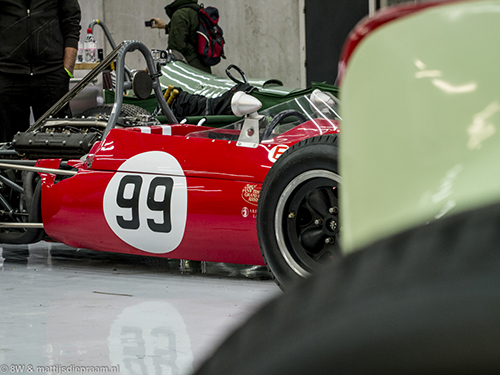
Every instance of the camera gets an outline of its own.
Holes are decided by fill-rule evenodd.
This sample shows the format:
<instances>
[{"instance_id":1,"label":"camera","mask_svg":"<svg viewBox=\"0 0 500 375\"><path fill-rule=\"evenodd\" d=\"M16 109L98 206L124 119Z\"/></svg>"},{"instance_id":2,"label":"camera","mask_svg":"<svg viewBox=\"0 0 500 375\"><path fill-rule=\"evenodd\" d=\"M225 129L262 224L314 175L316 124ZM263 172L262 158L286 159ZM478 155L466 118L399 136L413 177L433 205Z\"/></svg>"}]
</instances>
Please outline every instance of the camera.
<instances>
[{"instance_id":1,"label":"camera","mask_svg":"<svg viewBox=\"0 0 500 375\"><path fill-rule=\"evenodd\" d=\"M155 22L151 20L147 21L145 21L145 27L150 27L154 26L154 24Z\"/></svg>"}]
</instances>

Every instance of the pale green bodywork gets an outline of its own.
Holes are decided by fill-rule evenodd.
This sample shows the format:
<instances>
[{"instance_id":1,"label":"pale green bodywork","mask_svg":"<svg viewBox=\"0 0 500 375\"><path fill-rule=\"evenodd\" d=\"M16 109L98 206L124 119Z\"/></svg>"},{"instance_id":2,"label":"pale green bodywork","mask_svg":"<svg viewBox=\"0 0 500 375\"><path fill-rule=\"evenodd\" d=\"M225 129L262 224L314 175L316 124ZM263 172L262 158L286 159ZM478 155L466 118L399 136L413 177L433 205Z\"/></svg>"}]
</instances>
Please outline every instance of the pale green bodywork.
<instances>
[{"instance_id":1,"label":"pale green bodywork","mask_svg":"<svg viewBox=\"0 0 500 375\"><path fill-rule=\"evenodd\" d=\"M378 240L454 213L500 201L500 1L474 1L434 7L400 19L380 27L362 41L349 61L341 89L343 123L340 141L340 171L344 179L341 199L342 215L342 241L345 252L351 252Z\"/></svg>"}]
</instances>

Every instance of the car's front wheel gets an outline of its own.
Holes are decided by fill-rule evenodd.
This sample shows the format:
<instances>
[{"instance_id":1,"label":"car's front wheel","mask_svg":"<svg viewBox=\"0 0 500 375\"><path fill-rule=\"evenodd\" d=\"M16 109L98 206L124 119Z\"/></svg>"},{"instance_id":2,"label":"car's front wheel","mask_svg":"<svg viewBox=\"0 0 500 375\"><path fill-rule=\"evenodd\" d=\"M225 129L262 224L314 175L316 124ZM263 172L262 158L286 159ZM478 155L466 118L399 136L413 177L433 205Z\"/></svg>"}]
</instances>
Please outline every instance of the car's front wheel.
<instances>
[{"instance_id":1,"label":"car's front wheel","mask_svg":"<svg viewBox=\"0 0 500 375\"><path fill-rule=\"evenodd\" d=\"M263 184L260 195L257 216L257 228L260 247L265 261L280 287L284 288L292 282L308 276L329 260L340 255L339 238L340 223L339 218L339 193L340 177L337 166L337 135L327 135L307 139L296 144L286 151L271 168Z\"/></svg>"}]
</instances>

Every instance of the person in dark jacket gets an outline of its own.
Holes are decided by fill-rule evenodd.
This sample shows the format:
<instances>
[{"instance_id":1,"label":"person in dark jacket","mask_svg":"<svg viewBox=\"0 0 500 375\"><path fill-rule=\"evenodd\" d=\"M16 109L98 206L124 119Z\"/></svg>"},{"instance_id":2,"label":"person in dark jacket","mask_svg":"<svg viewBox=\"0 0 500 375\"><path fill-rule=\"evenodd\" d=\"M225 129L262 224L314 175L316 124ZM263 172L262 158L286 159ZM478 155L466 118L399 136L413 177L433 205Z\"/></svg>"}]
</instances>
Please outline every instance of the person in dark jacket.
<instances>
[{"instance_id":1,"label":"person in dark jacket","mask_svg":"<svg viewBox=\"0 0 500 375\"><path fill-rule=\"evenodd\" d=\"M0 0L0 142L10 142L18 131L25 131L29 126L31 106L35 119L39 118L69 90L69 80L72 76L76 58L80 33L81 12L78 0ZM59 115L69 114L69 108L65 108Z\"/></svg>"},{"instance_id":2,"label":"person in dark jacket","mask_svg":"<svg viewBox=\"0 0 500 375\"><path fill-rule=\"evenodd\" d=\"M171 20L170 24L165 24L160 18L152 18L153 23L152 28L164 29L169 36L167 48L181 52L188 63L192 66L206 72L211 73L211 68L203 63L199 58L197 52L197 32L199 24L197 11L192 8L192 4L197 6L197 0L176 0L165 7L166 14Z\"/></svg>"}]
</instances>

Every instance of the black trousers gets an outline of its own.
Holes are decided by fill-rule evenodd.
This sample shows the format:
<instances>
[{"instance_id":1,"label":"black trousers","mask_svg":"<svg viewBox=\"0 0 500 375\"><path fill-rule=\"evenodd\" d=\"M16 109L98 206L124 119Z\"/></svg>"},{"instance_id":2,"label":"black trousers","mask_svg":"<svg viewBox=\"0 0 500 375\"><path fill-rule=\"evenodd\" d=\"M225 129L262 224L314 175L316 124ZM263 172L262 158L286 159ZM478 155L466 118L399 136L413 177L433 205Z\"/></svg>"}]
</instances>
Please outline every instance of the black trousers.
<instances>
[{"instance_id":1,"label":"black trousers","mask_svg":"<svg viewBox=\"0 0 500 375\"><path fill-rule=\"evenodd\" d=\"M9 74L0 72L0 142L10 142L16 133L25 131L29 128L30 112L30 107L32 107L35 120L41 116L57 102L69 89L69 77L63 67L50 73L34 75ZM67 106L56 115L58 117L70 116L69 106Z\"/></svg>"}]
</instances>

